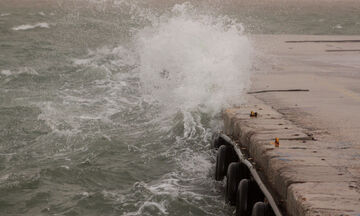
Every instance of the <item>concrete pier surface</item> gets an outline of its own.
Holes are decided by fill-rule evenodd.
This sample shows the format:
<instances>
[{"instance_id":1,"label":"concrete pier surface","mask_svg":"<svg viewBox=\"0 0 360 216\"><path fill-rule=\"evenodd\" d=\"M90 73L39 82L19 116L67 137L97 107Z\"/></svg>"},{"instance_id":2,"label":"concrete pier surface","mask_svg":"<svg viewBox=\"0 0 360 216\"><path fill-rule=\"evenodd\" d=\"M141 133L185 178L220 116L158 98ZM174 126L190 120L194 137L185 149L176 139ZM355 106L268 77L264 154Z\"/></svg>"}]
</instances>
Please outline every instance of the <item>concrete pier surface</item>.
<instances>
[{"instance_id":1,"label":"concrete pier surface","mask_svg":"<svg viewBox=\"0 0 360 216\"><path fill-rule=\"evenodd\" d=\"M360 215L360 41L360 36L317 36L295 35L257 35L252 37L256 52L256 61L252 78L251 91L268 90L306 89L310 91L280 92L267 92L248 94L248 101L246 105L227 109L224 113L224 120L225 132L241 142L248 151L259 169L265 174L265 180L274 191L289 215ZM273 144L275 137L280 138L280 146L276 148ZM258 118L252 118L248 115L253 111L259 112Z\"/></svg>"}]
</instances>

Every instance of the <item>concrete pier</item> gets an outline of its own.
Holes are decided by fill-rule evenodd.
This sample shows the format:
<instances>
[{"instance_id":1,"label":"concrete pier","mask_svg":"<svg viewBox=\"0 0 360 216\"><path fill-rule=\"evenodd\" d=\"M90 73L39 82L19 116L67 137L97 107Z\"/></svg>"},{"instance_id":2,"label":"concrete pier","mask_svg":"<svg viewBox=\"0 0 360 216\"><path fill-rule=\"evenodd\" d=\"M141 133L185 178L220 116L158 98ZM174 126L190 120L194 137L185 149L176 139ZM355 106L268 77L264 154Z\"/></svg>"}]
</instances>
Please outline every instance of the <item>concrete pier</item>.
<instances>
[{"instance_id":1,"label":"concrete pier","mask_svg":"<svg viewBox=\"0 0 360 216\"><path fill-rule=\"evenodd\" d=\"M281 89L309 89L309 92L266 92L248 95L246 105L227 109L224 113L224 121L225 133L242 143L253 159L258 169L265 175L265 179L276 194L289 215L360 215L360 62L360 43L356 42L360 37L352 36L305 36L291 35L275 36L260 35L252 37L257 51L257 62L251 91ZM274 147L275 136L280 139L280 147ZM250 111L256 111L259 115L255 118L250 116ZM287 41L321 41L319 42L303 42L293 43ZM331 51L327 50L356 50L354 51Z\"/></svg>"}]
</instances>

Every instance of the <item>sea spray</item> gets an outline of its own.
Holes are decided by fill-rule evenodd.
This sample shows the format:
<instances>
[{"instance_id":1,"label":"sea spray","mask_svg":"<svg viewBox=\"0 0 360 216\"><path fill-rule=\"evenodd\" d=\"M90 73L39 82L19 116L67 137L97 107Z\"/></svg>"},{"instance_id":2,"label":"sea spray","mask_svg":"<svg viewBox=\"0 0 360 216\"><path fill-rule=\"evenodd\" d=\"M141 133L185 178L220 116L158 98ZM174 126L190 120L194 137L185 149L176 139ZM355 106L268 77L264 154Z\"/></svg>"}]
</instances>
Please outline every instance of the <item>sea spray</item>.
<instances>
[{"instance_id":1,"label":"sea spray","mask_svg":"<svg viewBox=\"0 0 360 216\"><path fill-rule=\"evenodd\" d=\"M136 208L132 211L128 211L122 215L144 215L148 214L171 215L177 215L177 208L183 208L183 203L188 203L189 212L199 215L214 215L209 209L215 209L213 202L221 203L212 191L216 191L216 184L212 179L212 153L209 149L209 142L211 135L212 123L220 125L219 119L214 118L223 108L244 102L244 91L249 85L250 68L252 63L252 48L249 40L245 35L241 24L225 16L218 17L199 13L188 3L175 5L171 11L157 18L151 18L151 24L137 31L134 40L134 51L139 59L133 72L138 73L142 97L153 104L157 104L162 121L160 125L168 135L159 139L159 143L154 143L155 147L166 140L167 146L164 152L160 153L160 157L171 158L175 162L173 171L165 174L158 180L150 182L137 182L126 199L134 199L133 193L143 190L141 201L132 205ZM166 127L169 122L165 119L171 119L170 128ZM227 210L221 208L221 212L227 215Z\"/></svg>"},{"instance_id":2,"label":"sea spray","mask_svg":"<svg viewBox=\"0 0 360 216\"><path fill-rule=\"evenodd\" d=\"M243 32L243 28L241 24L225 16L221 17L216 17L208 15L199 15L189 3L173 6L172 14L166 14L153 21L151 25L139 30L136 36L136 49L139 56L139 63L140 79L146 94L150 94L169 109L190 109L201 106L209 110L217 111L231 104L243 102L243 92L249 85L249 69L251 65L252 50L250 42Z\"/></svg>"}]
</instances>

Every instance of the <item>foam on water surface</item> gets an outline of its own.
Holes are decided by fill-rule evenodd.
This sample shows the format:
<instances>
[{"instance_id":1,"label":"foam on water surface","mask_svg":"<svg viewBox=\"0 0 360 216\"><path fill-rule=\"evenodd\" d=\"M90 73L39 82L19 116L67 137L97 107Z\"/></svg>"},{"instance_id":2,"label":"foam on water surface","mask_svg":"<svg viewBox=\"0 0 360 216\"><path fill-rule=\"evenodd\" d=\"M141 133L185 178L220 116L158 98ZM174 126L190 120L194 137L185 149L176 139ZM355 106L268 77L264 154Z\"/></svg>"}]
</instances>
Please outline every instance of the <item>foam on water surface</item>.
<instances>
[{"instance_id":1,"label":"foam on water surface","mask_svg":"<svg viewBox=\"0 0 360 216\"><path fill-rule=\"evenodd\" d=\"M5 76L9 76L13 73L9 70L1 70L0 74Z\"/></svg>"},{"instance_id":2,"label":"foam on water surface","mask_svg":"<svg viewBox=\"0 0 360 216\"><path fill-rule=\"evenodd\" d=\"M0 13L0 17L10 16L12 14L10 13Z\"/></svg>"},{"instance_id":3,"label":"foam on water surface","mask_svg":"<svg viewBox=\"0 0 360 216\"><path fill-rule=\"evenodd\" d=\"M30 24L26 24L18 26L12 28L12 30L17 31L24 30L28 30L38 28L50 28L50 25L49 24L45 22L40 22L42 23L37 23L32 25Z\"/></svg>"},{"instance_id":4,"label":"foam on water surface","mask_svg":"<svg viewBox=\"0 0 360 216\"><path fill-rule=\"evenodd\" d=\"M32 75L39 75L39 74L34 68L30 67L21 67L15 70L9 72L11 73L8 75L19 75L23 74Z\"/></svg>"}]
</instances>

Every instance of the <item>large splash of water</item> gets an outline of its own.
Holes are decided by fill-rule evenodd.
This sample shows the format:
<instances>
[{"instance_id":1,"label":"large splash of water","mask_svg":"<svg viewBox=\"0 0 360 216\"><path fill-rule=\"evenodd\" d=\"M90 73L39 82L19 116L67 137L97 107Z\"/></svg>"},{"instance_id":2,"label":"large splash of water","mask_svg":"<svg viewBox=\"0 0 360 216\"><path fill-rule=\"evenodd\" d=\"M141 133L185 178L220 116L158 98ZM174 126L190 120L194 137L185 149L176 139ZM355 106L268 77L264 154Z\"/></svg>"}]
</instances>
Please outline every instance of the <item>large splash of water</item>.
<instances>
[{"instance_id":1,"label":"large splash of water","mask_svg":"<svg viewBox=\"0 0 360 216\"><path fill-rule=\"evenodd\" d=\"M214 203L222 205L215 193L209 192L209 188L216 188L216 184L212 179L212 154L209 150L209 138L211 134L211 122L220 123L217 119L213 120L213 114L217 114L224 108L233 104L243 103L244 90L249 86L249 79L252 55L252 48L250 42L243 32L243 28L241 24L227 17L220 17L198 13L189 3L175 5L169 13L150 19L151 24L136 31L133 52L137 57L137 66L133 71L138 73L142 97L160 106L162 119L176 119L171 123L170 136L171 143L161 155L173 158L175 165L174 171L166 173L159 179L150 183L138 182L133 186L138 190L148 191L150 195L144 197L142 202L138 203L134 211L128 211L123 215L143 215L153 211L160 215L177 214L175 209L182 206L181 202L189 203L189 212L197 212L197 215L212 215L214 210ZM215 214L226 213L223 209L217 209ZM162 122L160 127L164 127L166 123Z\"/></svg>"},{"instance_id":2,"label":"large splash of water","mask_svg":"<svg viewBox=\"0 0 360 216\"><path fill-rule=\"evenodd\" d=\"M135 4L125 1L118 5L130 7L131 21L139 25L131 31L132 36L129 43L113 47L101 47L95 50L90 50L87 56L73 61L78 70L69 79L79 79L87 86L79 85L70 91L65 84L61 93L62 100L74 103L74 99L81 101L85 98L100 107L95 114L92 110L85 114L82 108L82 116L96 116L107 122L114 114L132 104L138 104L143 102L160 105L162 110L161 119L174 116L178 111L187 112L198 110L207 113L217 114L225 107L244 102L243 92L250 84L249 77L253 50L249 39L244 33L242 24L226 16L216 16L199 12L189 3L177 4L169 11L160 16L139 7ZM73 107L66 107L56 112L50 112L54 106L47 103L45 107L51 107L43 110L42 118L55 128L58 121L62 121L62 115L70 119L79 119L78 110ZM88 94L89 88L97 91L106 88L105 95ZM79 124L71 121L74 128L79 129ZM85 92L79 98L78 91Z\"/></svg>"},{"instance_id":3,"label":"large splash of water","mask_svg":"<svg viewBox=\"0 0 360 216\"><path fill-rule=\"evenodd\" d=\"M138 31L136 39L136 50L139 56L140 79L146 93L151 95L163 104L167 104L167 109L187 109L201 106L211 110L218 111L222 108L232 104L243 102L243 91L249 84L249 74L251 63L252 49L249 40L243 33L243 28L241 24L227 17L216 17L208 15L200 15L188 2L180 5L175 5L170 13L153 20L151 25Z\"/></svg>"}]
</instances>

